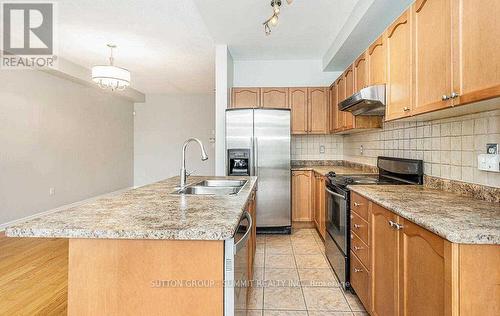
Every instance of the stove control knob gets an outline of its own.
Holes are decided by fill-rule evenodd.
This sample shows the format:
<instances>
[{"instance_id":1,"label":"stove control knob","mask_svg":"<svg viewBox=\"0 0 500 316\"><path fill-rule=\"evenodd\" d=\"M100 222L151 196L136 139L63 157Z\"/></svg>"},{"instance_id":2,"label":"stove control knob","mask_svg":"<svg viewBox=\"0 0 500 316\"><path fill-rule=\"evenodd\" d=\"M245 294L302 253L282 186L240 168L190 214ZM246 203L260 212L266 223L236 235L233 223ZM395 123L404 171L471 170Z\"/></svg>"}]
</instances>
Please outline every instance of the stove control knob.
<instances>
[{"instance_id":1,"label":"stove control knob","mask_svg":"<svg viewBox=\"0 0 500 316\"><path fill-rule=\"evenodd\" d=\"M327 176L331 177L335 177L336 175L336 173L332 171L328 172Z\"/></svg>"}]
</instances>

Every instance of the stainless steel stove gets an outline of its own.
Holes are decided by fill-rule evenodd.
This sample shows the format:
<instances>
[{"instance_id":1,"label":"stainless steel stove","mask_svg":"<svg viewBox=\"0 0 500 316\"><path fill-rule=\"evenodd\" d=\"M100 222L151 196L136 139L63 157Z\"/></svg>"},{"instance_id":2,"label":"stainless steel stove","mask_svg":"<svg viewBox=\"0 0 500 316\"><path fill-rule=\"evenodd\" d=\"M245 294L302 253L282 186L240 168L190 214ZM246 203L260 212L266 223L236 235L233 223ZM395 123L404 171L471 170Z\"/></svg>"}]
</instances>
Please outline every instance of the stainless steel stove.
<instances>
[{"instance_id":1,"label":"stainless steel stove","mask_svg":"<svg viewBox=\"0 0 500 316\"><path fill-rule=\"evenodd\" d=\"M350 245L350 195L349 186L354 185L392 185L409 184L417 185L423 183L423 161L419 160L385 157L378 157L377 162L379 174L369 174L365 173L345 175L338 175L332 172L327 175L326 187L327 211L326 225L327 231L325 246L326 255L335 273L341 282L344 288L349 289L350 285L349 267L350 263L349 251Z\"/></svg>"}]
</instances>

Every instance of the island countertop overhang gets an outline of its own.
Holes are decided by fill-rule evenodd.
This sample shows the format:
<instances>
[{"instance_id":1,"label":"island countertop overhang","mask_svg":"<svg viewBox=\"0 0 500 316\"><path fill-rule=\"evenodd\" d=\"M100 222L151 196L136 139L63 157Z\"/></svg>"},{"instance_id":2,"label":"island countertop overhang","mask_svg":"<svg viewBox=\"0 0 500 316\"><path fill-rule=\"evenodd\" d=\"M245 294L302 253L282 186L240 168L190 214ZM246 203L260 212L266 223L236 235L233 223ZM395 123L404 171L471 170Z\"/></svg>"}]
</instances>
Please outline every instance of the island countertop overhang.
<instances>
[{"instance_id":1,"label":"island countertop overhang","mask_svg":"<svg viewBox=\"0 0 500 316\"><path fill-rule=\"evenodd\" d=\"M256 187L256 177L230 177L230 179L243 179L248 181L237 195L216 196L212 195L183 195L173 194L179 182L179 177L174 177L127 191L115 195L98 199L94 201L47 214L7 228L5 233L9 237L69 238L104 239L177 240L224 240L232 238L252 192ZM228 179L228 177L193 176L188 179L188 184L213 179Z\"/></svg>"}]
</instances>

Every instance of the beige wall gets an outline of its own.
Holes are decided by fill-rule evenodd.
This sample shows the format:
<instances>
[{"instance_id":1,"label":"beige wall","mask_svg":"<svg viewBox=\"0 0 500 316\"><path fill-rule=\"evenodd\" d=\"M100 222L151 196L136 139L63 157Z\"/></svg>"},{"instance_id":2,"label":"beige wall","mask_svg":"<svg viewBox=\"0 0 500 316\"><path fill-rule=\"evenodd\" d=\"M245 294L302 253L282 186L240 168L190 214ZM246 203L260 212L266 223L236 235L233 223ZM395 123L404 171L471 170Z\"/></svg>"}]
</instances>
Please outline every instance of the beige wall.
<instances>
[{"instance_id":1,"label":"beige wall","mask_svg":"<svg viewBox=\"0 0 500 316\"><path fill-rule=\"evenodd\" d=\"M292 160L343 160L343 137L339 135L292 135L291 154ZM325 151L321 154L320 150L321 145L325 147Z\"/></svg>"},{"instance_id":2,"label":"beige wall","mask_svg":"<svg viewBox=\"0 0 500 316\"><path fill-rule=\"evenodd\" d=\"M424 160L424 171L427 175L496 187L500 187L500 173L481 171L477 169L477 154L486 153L486 143L500 143L500 110L492 111L458 117L425 122L390 122L385 124L383 131L377 131L350 135L344 137L343 152L344 159L367 164L376 165L376 157L380 155ZM359 153L361 144L363 148L363 154Z\"/></svg>"},{"instance_id":3,"label":"beige wall","mask_svg":"<svg viewBox=\"0 0 500 316\"><path fill-rule=\"evenodd\" d=\"M139 186L179 174L181 160L182 144L190 137L197 137L203 142L209 156L208 160L202 163L201 158L200 148L194 143L189 145L186 158L188 171L196 170L195 175L213 175L215 166L215 145L209 142L209 138L214 137L213 133L215 128L215 98L213 94L202 95L147 95L146 103L135 105L135 116L134 135L135 139L134 160L134 185Z\"/></svg>"},{"instance_id":4,"label":"beige wall","mask_svg":"<svg viewBox=\"0 0 500 316\"><path fill-rule=\"evenodd\" d=\"M133 103L93 87L85 86L41 72L28 70L16 70L12 71L0 70L0 225L47 210L105 193L131 186L133 182ZM55 188L55 195L49 195L50 188Z\"/></svg>"}]
</instances>

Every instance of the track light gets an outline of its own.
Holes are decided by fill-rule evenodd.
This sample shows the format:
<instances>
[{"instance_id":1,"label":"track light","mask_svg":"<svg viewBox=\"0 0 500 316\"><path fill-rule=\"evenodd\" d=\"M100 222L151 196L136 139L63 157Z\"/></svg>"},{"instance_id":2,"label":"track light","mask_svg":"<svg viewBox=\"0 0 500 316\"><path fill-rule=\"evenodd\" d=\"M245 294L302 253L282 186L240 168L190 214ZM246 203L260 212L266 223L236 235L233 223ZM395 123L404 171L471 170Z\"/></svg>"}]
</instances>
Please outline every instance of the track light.
<instances>
[{"instance_id":1,"label":"track light","mask_svg":"<svg viewBox=\"0 0 500 316\"><path fill-rule=\"evenodd\" d=\"M281 11L281 0L271 0L271 6L273 9L273 13L271 17L269 18L263 23L266 36L271 34L271 26L275 26L278 24L280 11ZM293 0L286 0L288 4L292 4Z\"/></svg>"}]
</instances>

